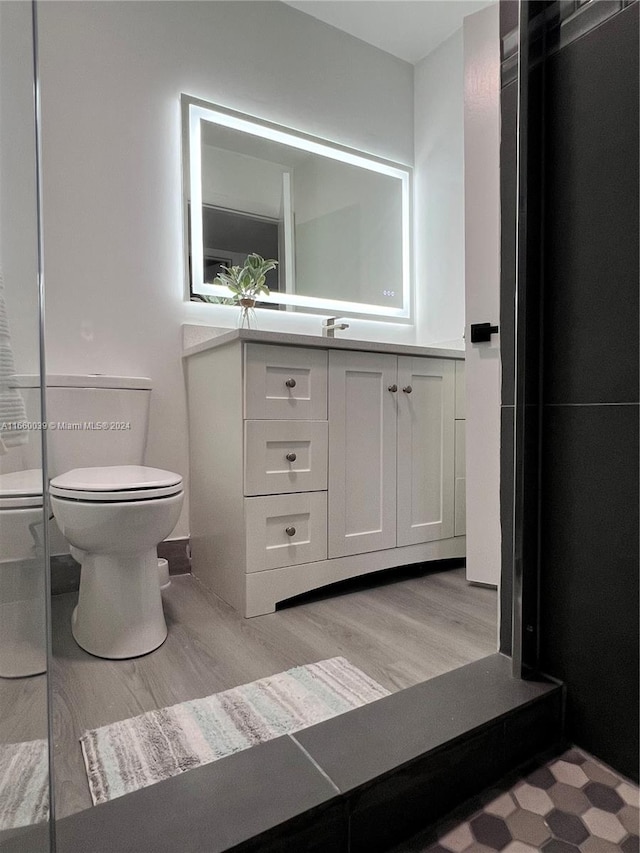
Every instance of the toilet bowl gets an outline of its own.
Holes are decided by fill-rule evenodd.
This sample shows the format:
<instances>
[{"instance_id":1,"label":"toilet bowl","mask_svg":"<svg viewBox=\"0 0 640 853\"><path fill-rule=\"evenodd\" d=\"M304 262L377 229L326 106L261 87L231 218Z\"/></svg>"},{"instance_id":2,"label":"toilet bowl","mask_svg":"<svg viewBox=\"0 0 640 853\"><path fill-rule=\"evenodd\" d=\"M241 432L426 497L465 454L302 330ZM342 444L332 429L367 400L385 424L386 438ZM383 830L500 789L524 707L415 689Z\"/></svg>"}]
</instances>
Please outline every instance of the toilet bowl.
<instances>
[{"instance_id":1,"label":"toilet bowl","mask_svg":"<svg viewBox=\"0 0 640 853\"><path fill-rule=\"evenodd\" d=\"M42 544L43 523L42 472L39 468L0 474L0 678L17 678L40 674L46 671L45 595L45 568Z\"/></svg>"},{"instance_id":2,"label":"toilet bowl","mask_svg":"<svg viewBox=\"0 0 640 853\"><path fill-rule=\"evenodd\" d=\"M161 645L167 634L158 579L157 545L174 529L179 517L184 497L181 475L145 466L125 465L74 469L51 479L50 487L51 509L62 533L73 548L81 552L81 575L79 601L72 618L72 631L76 642L90 654L109 659L122 659L146 654Z\"/></svg>"}]
</instances>

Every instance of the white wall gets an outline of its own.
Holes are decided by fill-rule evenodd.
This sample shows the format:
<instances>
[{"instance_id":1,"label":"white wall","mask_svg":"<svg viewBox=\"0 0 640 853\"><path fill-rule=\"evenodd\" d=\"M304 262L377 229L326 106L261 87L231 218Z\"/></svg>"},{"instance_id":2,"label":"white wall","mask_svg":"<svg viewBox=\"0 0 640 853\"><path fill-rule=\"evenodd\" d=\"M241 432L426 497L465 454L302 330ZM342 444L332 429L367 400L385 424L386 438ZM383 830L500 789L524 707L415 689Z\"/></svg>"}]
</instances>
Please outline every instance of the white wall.
<instances>
[{"instance_id":1,"label":"white wall","mask_svg":"<svg viewBox=\"0 0 640 853\"><path fill-rule=\"evenodd\" d=\"M415 66L415 172L416 310L417 338L421 344L443 344L462 348L465 319L464 164L464 81L462 28Z\"/></svg>"},{"instance_id":2,"label":"white wall","mask_svg":"<svg viewBox=\"0 0 640 853\"><path fill-rule=\"evenodd\" d=\"M268 2L51 2L39 4L43 126L44 214L48 369L52 372L106 372L150 376L155 383L146 463L188 473L187 427L180 326L185 322L235 326L236 309L184 302L179 95L183 92L407 164L413 161L413 67L283 4ZM355 337L413 341L414 328L352 320L350 332ZM262 327L317 332L321 319L267 310L258 317ZM188 535L188 505L173 535Z\"/></svg>"},{"instance_id":3,"label":"white wall","mask_svg":"<svg viewBox=\"0 0 640 853\"><path fill-rule=\"evenodd\" d=\"M498 325L500 313L500 177L499 168L500 130L500 96L499 11L497 4L467 17L464 24L465 88L465 195L466 307L467 329L471 323L489 322ZM500 422L501 386L500 337L498 333L488 343L472 344L468 334L465 347L467 484L466 488L467 580L498 585L501 565L500 493Z\"/></svg>"},{"instance_id":4,"label":"white wall","mask_svg":"<svg viewBox=\"0 0 640 853\"><path fill-rule=\"evenodd\" d=\"M36 159L33 96L33 67L31 5L27 3L0 3L0 269L3 273L7 309L17 372L34 373L38 371L39 347L37 261ZM38 443L41 437L35 434L34 439Z\"/></svg>"}]
</instances>

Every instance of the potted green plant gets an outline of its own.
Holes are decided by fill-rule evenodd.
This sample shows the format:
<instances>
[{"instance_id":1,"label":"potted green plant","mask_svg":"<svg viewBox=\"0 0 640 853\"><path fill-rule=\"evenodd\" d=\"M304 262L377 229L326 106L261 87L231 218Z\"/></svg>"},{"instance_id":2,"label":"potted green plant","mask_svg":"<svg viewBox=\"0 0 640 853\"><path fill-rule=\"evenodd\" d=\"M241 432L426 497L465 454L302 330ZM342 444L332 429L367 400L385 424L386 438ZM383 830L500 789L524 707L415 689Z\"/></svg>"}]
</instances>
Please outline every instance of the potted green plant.
<instances>
[{"instance_id":1,"label":"potted green plant","mask_svg":"<svg viewBox=\"0 0 640 853\"><path fill-rule=\"evenodd\" d=\"M255 253L251 253L247 257L243 265L222 266L223 271L216 276L212 283L228 288L232 295L230 299L232 304L238 305L241 309L239 321L239 326L249 328L255 323L255 307L257 299L260 295L269 295L269 289L266 283L266 273L276 268L278 261L274 259L266 259Z\"/></svg>"}]
</instances>

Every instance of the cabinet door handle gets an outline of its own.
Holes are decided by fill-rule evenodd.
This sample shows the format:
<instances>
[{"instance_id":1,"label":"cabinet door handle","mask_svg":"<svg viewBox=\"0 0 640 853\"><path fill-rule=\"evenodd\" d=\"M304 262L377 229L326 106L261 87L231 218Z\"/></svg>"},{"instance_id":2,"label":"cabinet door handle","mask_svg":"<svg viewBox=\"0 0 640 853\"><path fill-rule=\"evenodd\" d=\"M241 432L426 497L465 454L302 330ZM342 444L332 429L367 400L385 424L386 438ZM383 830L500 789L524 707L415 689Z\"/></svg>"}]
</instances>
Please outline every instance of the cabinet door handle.
<instances>
[{"instance_id":1,"label":"cabinet door handle","mask_svg":"<svg viewBox=\"0 0 640 853\"><path fill-rule=\"evenodd\" d=\"M403 392L407 394L411 394L413 389L411 385L406 385L408 386L403 387Z\"/></svg>"},{"instance_id":2,"label":"cabinet door handle","mask_svg":"<svg viewBox=\"0 0 640 853\"><path fill-rule=\"evenodd\" d=\"M294 526L290 526L285 529L286 534L290 537L293 537L296 533L296 529Z\"/></svg>"},{"instance_id":3,"label":"cabinet door handle","mask_svg":"<svg viewBox=\"0 0 640 853\"><path fill-rule=\"evenodd\" d=\"M393 393L397 392L398 388L399 387L395 384L393 384L388 386L388 390Z\"/></svg>"},{"instance_id":4,"label":"cabinet door handle","mask_svg":"<svg viewBox=\"0 0 640 853\"><path fill-rule=\"evenodd\" d=\"M286 460L290 462L295 462L297 458L297 456L295 452L290 452L286 454Z\"/></svg>"},{"instance_id":5,"label":"cabinet door handle","mask_svg":"<svg viewBox=\"0 0 640 853\"><path fill-rule=\"evenodd\" d=\"M292 389L296 387L296 380L292 378L289 378L285 383L286 387Z\"/></svg>"}]
</instances>

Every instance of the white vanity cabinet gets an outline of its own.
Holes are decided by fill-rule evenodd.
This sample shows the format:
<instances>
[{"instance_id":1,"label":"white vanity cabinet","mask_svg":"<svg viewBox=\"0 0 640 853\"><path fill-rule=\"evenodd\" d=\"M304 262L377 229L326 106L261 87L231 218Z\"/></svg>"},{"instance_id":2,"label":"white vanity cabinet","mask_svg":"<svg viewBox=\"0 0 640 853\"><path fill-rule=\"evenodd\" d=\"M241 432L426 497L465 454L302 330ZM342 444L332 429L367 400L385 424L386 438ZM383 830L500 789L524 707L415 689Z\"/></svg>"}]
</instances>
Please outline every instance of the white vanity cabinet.
<instances>
[{"instance_id":1,"label":"white vanity cabinet","mask_svg":"<svg viewBox=\"0 0 640 853\"><path fill-rule=\"evenodd\" d=\"M192 570L201 581L246 617L272 612L279 601L339 580L397 566L465 555L465 537L455 534L456 359L347 349L319 339L312 346L267 344L238 331L221 344L203 348L186 356L190 434L190 503Z\"/></svg>"}]
</instances>

